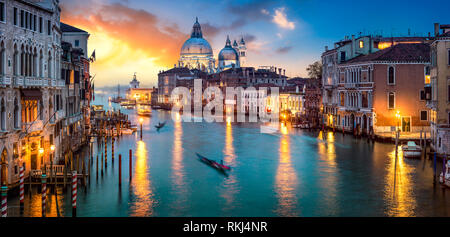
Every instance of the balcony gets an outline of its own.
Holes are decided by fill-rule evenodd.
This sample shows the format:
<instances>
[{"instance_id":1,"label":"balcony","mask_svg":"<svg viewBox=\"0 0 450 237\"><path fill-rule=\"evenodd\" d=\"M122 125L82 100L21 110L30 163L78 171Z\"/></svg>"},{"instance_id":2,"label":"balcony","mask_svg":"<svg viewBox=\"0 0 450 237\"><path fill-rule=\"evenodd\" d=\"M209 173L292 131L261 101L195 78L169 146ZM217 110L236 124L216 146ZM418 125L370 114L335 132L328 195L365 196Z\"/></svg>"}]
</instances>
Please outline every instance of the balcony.
<instances>
[{"instance_id":1,"label":"balcony","mask_svg":"<svg viewBox=\"0 0 450 237\"><path fill-rule=\"evenodd\" d=\"M68 124L67 122L68 125L71 124L75 123L82 120L83 118L83 117L82 113L78 113L73 115L68 116L67 120Z\"/></svg>"},{"instance_id":2,"label":"balcony","mask_svg":"<svg viewBox=\"0 0 450 237\"><path fill-rule=\"evenodd\" d=\"M4 76L0 76L0 85L3 86L11 85L11 78L9 77Z\"/></svg>"},{"instance_id":3,"label":"balcony","mask_svg":"<svg viewBox=\"0 0 450 237\"><path fill-rule=\"evenodd\" d=\"M42 130L43 128L43 121L41 120L37 120L33 122L35 123L24 123L22 124L23 130L27 132L27 133L38 132Z\"/></svg>"},{"instance_id":4,"label":"balcony","mask_svg":"<svg viewBox=\"0 0 450 237\"><path fill-rule=\"evenodd\" d=\"M344 87L347 89L357 88L356 87L356 83L345 83Z\"/></svg>"},{"instance_id":5,"label":"balcony","mask_svg":"<svg viewBox=\"0 0 450 237\"><path fill-rule=\"evenodd\" d=\"M27 77L26 79L25 77L25 81L24 86L42 86L43 84L43 80L39 78L35 78Z\"/></svg>"},{"instance_id":6,"label":"balcony","mask_svg":"<svg viewBox=\"0 0 450 237\"><path fill-rule=\"evenodd\" d=\"M14 86L24 86L24 78L19 76L15 76L14 79Z\"/></svg>"}]
</instances>

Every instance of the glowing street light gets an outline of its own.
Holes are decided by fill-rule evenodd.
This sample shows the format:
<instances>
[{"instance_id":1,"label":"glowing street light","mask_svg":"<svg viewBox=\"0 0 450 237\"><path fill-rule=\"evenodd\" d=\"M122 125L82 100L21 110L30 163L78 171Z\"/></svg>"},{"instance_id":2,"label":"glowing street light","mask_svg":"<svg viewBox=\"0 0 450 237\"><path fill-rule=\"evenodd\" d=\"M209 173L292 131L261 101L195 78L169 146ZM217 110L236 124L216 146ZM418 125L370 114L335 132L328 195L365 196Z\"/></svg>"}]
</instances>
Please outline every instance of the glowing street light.
<instances>
[{"instance_id":1,"label":"glowing street light","mask_svg":"<svg viewBox=\"0 0 450 237\"><path fill-rule=\"evenodd\" d=\"M44 148L40 148L39 150L39 154L41 154L41 156L44 152Z\"/></svg>"},{"instance_id":2,"label":"glowing street light","mask_svg":"<svg viewBox=\"0 0 450 237\"><path fill-rule=\"evenodd\" d=\"M50 150L51 148L52 153L55 149L55 145L51 145Z\"/></svg>"}]
</instances>

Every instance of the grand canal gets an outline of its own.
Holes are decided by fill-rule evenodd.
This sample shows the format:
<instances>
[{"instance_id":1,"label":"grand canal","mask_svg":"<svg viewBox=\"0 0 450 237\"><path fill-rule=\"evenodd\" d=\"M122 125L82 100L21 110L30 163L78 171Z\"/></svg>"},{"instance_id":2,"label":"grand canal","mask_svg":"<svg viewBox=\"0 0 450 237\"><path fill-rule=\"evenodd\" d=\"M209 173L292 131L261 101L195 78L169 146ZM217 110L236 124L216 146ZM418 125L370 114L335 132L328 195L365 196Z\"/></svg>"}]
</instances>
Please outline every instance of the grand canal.
<instances>
[{"instance_id":1,"label":"grand canal","mask_svg":"<svg viewBox=\"0 0 450 237\"><path fill-rule=\"evenodd\" d=\"M116 141L114 164L111 159L111 144L108 145L108 165L103 174L96 175L96 156L105 150L94 143L94 161L91 167L91 176L85 188L79 184L77 216L156 216L160 217L189 216L199 217L208 216L377 216L450 216L450 190L442 189L439 184L433 185L433 161L426 159L404 159L401 153L395 159L395 148L392 144L369 143L364 139L355 139L349 135L326 133L287 128L283 127L279 134L260 134L259 124L187 123L172 120L170 112L153 110L152 117L143 119L143 138L140 142L139 134L125 135ZM48 216L57 216L57 209L62 216L72 216L69 186L65 192L60 186L56 195L48 194ZM32 188L33 195L25 198L25 216L41 216L41 199L36 188ZM220 160L233 168L227 177L197 160L196 152L213 159ZM19 215L17 198L9 198L10 215ZM133 152L132 181L128 175L128 154L130 148ZM118 154L122 154L122 186L118 185ZM133 123L137 124L138 118L134 110L121 110L129 114ZM158 132L153 125L166 120L168 124ZM107 109L108 104L103 96L95 104L104 103ZM438 164L438 173L442 164Z\"/></svg>"}]
</instances>

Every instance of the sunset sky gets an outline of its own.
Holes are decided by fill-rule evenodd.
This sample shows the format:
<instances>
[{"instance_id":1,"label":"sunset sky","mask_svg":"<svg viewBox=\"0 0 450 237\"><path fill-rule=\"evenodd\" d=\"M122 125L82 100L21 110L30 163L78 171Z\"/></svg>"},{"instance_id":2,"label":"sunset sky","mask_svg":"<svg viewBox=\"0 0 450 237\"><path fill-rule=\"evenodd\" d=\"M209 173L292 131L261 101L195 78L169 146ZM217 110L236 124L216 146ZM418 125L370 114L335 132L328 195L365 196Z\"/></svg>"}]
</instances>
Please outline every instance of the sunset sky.
<instances>
[{"instance_id":1,"label":"sunset sky","mask_svg":"<svg viewBox=\"0 0 450 237\"><path fill-rule=\"evenodd\" d=\"M213 48L215 57L224 46L227 34L232 39L237 39L244 35L249 49L247 62L251 66L274 66L286 69L287 76L306 76L306 66L318 60L326 45L332 47L334 42L353 34L357 36L361 33L380 34L387 36L407 36L409 31L411 35L420 35L424 36L433 31L433 23L450 24L450 1L428 1L427 5L437 5L424 12L423 2L418 0L406 1L352 1L348 0L334 1L314 1L310 0L290 1L221 1L187 0L154 1L134 0L61 0L62 15L61 21L85 30L90 33L88 50L90 55L95 48L97 60L92 66L91 74L96 75L95 86L126 84L132 79L133 72L137 72L138 79L145 86L156 86L158 72L172 67L178 60L181 47L184 41L188 39L196 16L202 27L204 38L208 40Z\"/></svg>"}]
</instances>

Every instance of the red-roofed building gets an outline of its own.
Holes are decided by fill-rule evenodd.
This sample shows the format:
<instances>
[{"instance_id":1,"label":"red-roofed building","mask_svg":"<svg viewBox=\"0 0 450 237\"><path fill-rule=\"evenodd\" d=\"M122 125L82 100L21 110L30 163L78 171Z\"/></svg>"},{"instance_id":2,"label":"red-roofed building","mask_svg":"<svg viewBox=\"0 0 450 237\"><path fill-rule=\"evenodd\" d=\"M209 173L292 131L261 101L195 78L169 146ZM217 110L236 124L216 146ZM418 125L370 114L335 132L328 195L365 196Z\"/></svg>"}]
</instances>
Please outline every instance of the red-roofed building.
<instances>
[{"instance_id":1,"label":"red-roofed building","mask_svg":"<svg viewBox=\"0 0 450 237\"><path fill-rule=\"evenodd\" d=\"M368 134L373 131L376 135L393 132L399 129L403 134L412 132L429 131L429 110L426 106L424 87L426 79L429 73L430 49L429 45L424 43L415 44L398 44L370 54L356 57L338 66L339 79L337 89L338 99L338 110L336 118L330 118L338 129L343 129L360 134Z\"/></svg>"}]
</instances>

